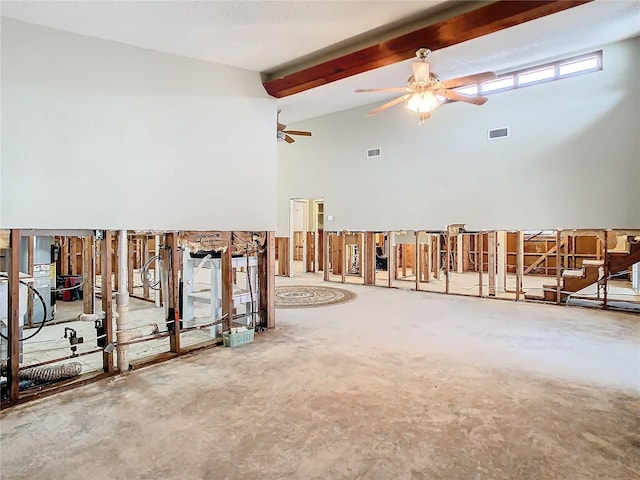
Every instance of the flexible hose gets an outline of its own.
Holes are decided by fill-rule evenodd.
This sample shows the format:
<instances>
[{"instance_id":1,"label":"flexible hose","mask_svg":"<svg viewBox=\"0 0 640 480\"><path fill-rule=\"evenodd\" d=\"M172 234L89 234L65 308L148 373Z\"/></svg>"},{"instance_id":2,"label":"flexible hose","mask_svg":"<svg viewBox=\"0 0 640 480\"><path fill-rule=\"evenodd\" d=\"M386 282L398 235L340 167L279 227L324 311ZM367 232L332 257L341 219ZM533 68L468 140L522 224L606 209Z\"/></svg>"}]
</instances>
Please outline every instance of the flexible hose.
<instances>
[{"instance_id":1,"label":"flexible hose","mask_svg":"<svg viewBox=\"0 0 640 480\"><path fill-rule=\"evenodd\" d=\"M47 308L44 299L40 293L33 287L29 284L21 280L19 280L20 283L28 287L38 297L42 304L44 314L43 319L36 331L32 334L19 340L20 342L31 339L37 335L41 331L45 324L47 322L52 319L47 319ZM0 337L8 341L8 337L0 332ZM8 274L0 274L3 278L8 278Z\"/></svg>"},{"instance_id":2,"label":"flexible hose","mask_svg":"<svg viewBox=\"0 0 640 480\"><path fill-rule=\"evenodd\" d=\"M19 371L19 380L29 380L38 383L44 383L57 381L77 376L81 373L82 365L80 362L72 362L65 364L27 368ZM3 377L7 375L7 362L0 363L0 373Z\"/></svg>"}]
</instances>

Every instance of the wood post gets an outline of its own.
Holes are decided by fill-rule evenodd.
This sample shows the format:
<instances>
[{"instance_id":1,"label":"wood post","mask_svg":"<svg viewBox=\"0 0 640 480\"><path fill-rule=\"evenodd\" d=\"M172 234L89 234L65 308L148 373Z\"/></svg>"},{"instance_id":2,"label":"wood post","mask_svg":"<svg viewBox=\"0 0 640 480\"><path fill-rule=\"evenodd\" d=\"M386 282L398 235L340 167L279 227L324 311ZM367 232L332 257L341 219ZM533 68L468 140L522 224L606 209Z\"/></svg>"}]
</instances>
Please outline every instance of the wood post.
<instances>
[{"instance_id":1,"label":"wood post","mask_svg":"<svg viewBox=\"0 0 640 480\"><path fill-rule=\"evenodd\" d=\"M267 231L265 237L265 243L263 248L258 257L259 295L259 306L261 322L263 328L270 329L275 328L275 232L271 231Z\"/></svg>"},{"instance_id":2,"label":"wood post","mask_svg":"<svg viewBox=\"0 0 640 480\"><path fill-rule=\"evenodd\" d=\"M346 278L347 263L346 259L347 255L346 241L346 237L347 233L344 229L341 234L340 240L341 250L340 260L341 264L341 282L345 284Z\"/></svg>"},{"instance_id":3,"label":"wood post","mask_svg":"<svg viewBox=\"0 0 640 480\"><path fill-rule=\"evenodd\" d=\"M387 258L388 287L392 287L392 270L396 271L395 270L396 261L395 258L395 248L393 245L393 232L387 232L388 253Z\"/></svg>"},{"instance_id":4,"label":"wood post","mask_svg":"<svg viewBox=\"0 0 640 480\"><path fill-rule=\"evenodd\" d=\"M523 251L524 247L524 231L519 231L515 234L517 235L516 240L516 301L520 299L520 295L522 290L523 281L524 259Z\"/></svg>"},{"instance_id":5,"label":"wood post","mask_svg":"<svg viewBox=\"0 0 640 480\"><path fill-rule=\"evenodd\" d=\"M305 262L306 266L305 271L308 272L315 272L315 232L309 230L306 234L306 255Z\"/></svg>"},{"instance_id":6,"label":"wood post","mask_svg":"<svg viewBox=\"0 0 640 480\"><path fill-rule=\"evenodd\" d=\"M128 236L125 240L128 244L127 253L128 259L127 264L128 272L128 291L129 295L134 295L134 277L133 273L134 269L135 259L136 252L135 251L136 241L135 236L130 237Z\"/></svg>"},{"instance_id":7,"label":"wood post","mask_svg":"<svg viewBox=\"0 0 640 480\"><path fill-rule=\"evenodd\" d=\"M420 286L420 281L421 261L422 257L421 252L419 240L419 236L420 232L418 230L414 231L415 239L415 246L414 261L413 272L415 276L415 290L418 291Z\"/></svg>"},{"instance_id":8,"label":"wood post","mask_svg":"<svg viewBox=\"0 0 640 480\"><path fill-rule=\"evenodd\" d=\"M227 248L221 255L221 275L222 279L221 283L222 289L222 314L226 319L223 325L223 331L226 331L230 329L232 325L232 318L234 313L233 298L233 277L232 254L233 247L232 242L231 232L224 232L221 236L226 239Z\"/></svg>"},{"instance_id":9,"label":"wood post","mask_svg":"<svg viewBox=\"0 0 640 480\"><path fill-rule=\"evenodd\" d=\"M488 243L487 247L488 253L488 277L489 283L488 290L489 288L488 296L496 296L496 231L491 231L487 233L488 237Z\"/></svg>"},{"instance_id":10,"label":"wood post","mask_svg":"<svg viewBox=\"0 0 640 480\"><path fill-rule=\"evenodd\" d=\"M8 324L7 332L8 352L7 383L9 386L10 398L11 402L15 402L19 400L20 333L21 319L19 314L20 308L20 286L19 282L20 260L20 232L17 228L10 231L9 246L9 256L6 263L8 276L7 281L7 306Z\"/></svg>"},{"instance_id":11,"label":"wood post","mask_svg":"<svg viewBox=\"0 0 640 480\"><path fill-rule=\"evenodd\" d=\"M484 297L483 290L483 273L484 269L483 262L484 257L483 252L483 233L476 234L476 246L479 254L477 257L477 263L479 275L479 297Z\"/></svg>"},{"instance_id":12,"label":"wood post","mask_svg":"<svg viewBox=\"0 0 640 480\"><path fill-rule=\"evenodd\" d=\"M323 254L322 258L323 264L323 280L328 282L330 271L329 263L330 257L329 253L330 251L330 238L329 233L325 230L323 230L323 241L322 239Z\"/></svg>"},{"instance_id":13,"label":"wood post","mask_svg":"<svg viewBox=\"0 0 640 480\"><path fill-rule=\"evenodd\" d=\"M433 254L433 237L432 233L427 235L426 254L425 275L424 275L426 283L429 283L431 279L431 266L433 262L432 256Z\"/></svg>"},{"instance_id":14,"label":"wood post","mask_svg":"<svg viewBox=\"0 0 640 480\"><path fill-rule=\"evenodd\" d=\"M603 308L606 309L608 308L608 287L609 265L610 257L608 253L608 231L606 230L604 231L603 252L603 280L604 284L603 299ZM599 289L599 286L596 287Z\"/></svg>"},{"instance_id":15,"label":"wood post","mask_svg":"<svg viewBox=\"0 0 640 480\"><path fill-rule=\"evenodd\" d=\"M376 265L376 254L375 233L368 231L364 233L364 249L361 261L362 261L364 268L364 285L375 285Z\"/></svg>"},{"instance_id":16,"label":"wood post","mask_svg":"<svg viewBox=\"0 0 640 480\"><path fill-rule=\"evenodd\" d=\"M105 335L104 342L106 346L113 342L113 331L112 276L112 242L113 236L111 230L105 230L101 242L101 293L102 309L105 314L102 321ZM112 374L115 370L113 359L113 352L103 351L103 371Z\"/></svg>"},{"instance_id":17,"label":"wood post","mask_svg":"<svg viewBox=\"0 0 640 480\"><path fill-rule=\"evenodd\" d=\"M179 281L180 283L180 258L178 232L172 232L167 234L168 240L168 246L170 253L170 276L168 295L170 298L170 317L168 320L174 322L170 328L170 351L177 354L181 354L180 335L180 323L181 313L179 308L180 304ZM229 236L229 245L228 250L230 256L230 233ZM224 268L223 270L223 283L224 281ZM224 254L221 256L224 258ZM222 262L224 266L224 260Z\"/></svg>"},{"instance_id":18,"label":"wood post","mask_svg":"<svg viewBox=\"0 0 640 480\"><path fill-rule=\"evenodd\" d=\"M139 267L142 269L142 267L149 259L149 240L148 235L145 234L143 238L142 247L142 256ZM148 268L144 275L143 282L143 298L149 298L150 294L150 289L149 284L148 277L146 273L148 273Z\"/></svg>"},{"instance_id":19,"label":"wood post","mask_svg":"<svg viewBox=\"0 0 640 480\"><path fill-rule=\"evenodd\" d=\"M83 313L94 313L95 307L94 287L95 277L94 253L95 249L94 236L83 237L82 241L83 245L82 258L83 294Z\"/></svg>"},{"instance_id":20,"label":"wood post","mask_svg":"<svg viewBox=\"0 0 640 480\"><path fill-rule=\"evenodd\" d=\"M34 270L34 250L36 237L30 235L27 239L27 270L29 275L33 278ZM34 295L30 288L28 291L27 304L27 324L29 327L33 327L34 299Z\"/></svg>"},{"instance_id":21,"label":"wood post","mask_svg":"<svg viewBox=\"0 0 640 480\"><path fill-rule=\"evenodd\" d=\"M560 245L561 243L561 231L557 229L556 234L556 302L558 305L561 304L562 294L562 280L561 257Z\"/></svg>"},{"instance_id":22,"label":"wood post","mask_svg":"<svg viewBox=\"0 0 640 480\"><path fill-rule=\"evenodd\" d=\"M447 228L446 237L446 250L445 271L446 275L445 284L445 293L449 294L450 290L450 271L451 243L451 239L449 231L449 228Z\"/></svg>"}]
</instances>

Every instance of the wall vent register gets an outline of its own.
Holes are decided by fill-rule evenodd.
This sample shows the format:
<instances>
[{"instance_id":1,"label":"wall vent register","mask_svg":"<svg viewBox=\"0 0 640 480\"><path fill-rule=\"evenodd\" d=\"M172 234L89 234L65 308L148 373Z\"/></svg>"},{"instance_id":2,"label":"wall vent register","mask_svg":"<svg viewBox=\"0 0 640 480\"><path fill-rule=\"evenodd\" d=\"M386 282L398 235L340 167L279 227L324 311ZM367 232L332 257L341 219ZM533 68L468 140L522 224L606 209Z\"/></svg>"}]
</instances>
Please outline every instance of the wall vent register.
<instances>
[{"instance_id":1,"label":"wall vent register","mask_svg":"<svg viewBox=\"0 0 640 480\"><path fill-rule=\"evenodd\" d=\"M508 127L504 127L500 128L492 129L488 130L488 138L489 140L493 140L501 138L505 138L509 136L509 131Z\"/></svg>"},{"instance_id":2,"label":"wall vent register","mask_svg":"<svg viewBox=\"0 0 640 480\"><path fill-rule=\"evenodd\" d=\"M381 148L379 147L375 148L369 149L367 151L367 158L373 158L380 157L381 155Z\"/></svg>"}]
</instances>

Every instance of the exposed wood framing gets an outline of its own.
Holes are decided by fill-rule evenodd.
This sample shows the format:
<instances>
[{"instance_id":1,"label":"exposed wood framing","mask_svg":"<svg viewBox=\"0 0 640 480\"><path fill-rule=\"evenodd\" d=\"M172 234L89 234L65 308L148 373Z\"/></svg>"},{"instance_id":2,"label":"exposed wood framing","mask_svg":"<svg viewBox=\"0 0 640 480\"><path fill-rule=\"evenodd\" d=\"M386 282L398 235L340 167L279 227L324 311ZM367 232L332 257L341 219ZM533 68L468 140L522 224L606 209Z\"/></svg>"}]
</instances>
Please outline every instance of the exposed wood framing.
<instances>
[{"instance_id":1,"label":"exposed wood framing","mask_svg":"<svg viewBox=\"0 0 640 480\"><path fill-rule=\"evenodd\" d=\"M406 60L413 57L417 48L425 45L433 51L486 35L585 3L584 1L499 1L482 7L463 13L391 39L286 75L276 73L263 84L268 93L277 98L281 98L334 82L351 76Z\"/></svg>"},{"instance_id":2,"label":"exposed wood framing","mask_svg":"<svg viewBox=\"0 0 640 480\"><path fill-rule=\"evenodd\" d=\"M479 254L479 261L478 265L479 279L479 297L484 297L483 290L483 275L484 271L483 260L484 257L483 252L483 233L477 233L476 238L477 247Z\"/></svg>"},{"instance_id":3,"label":"exposed wood framing","mask_svg":"<svg viewBox=\"0 0 640 480\"><path fill-rule=\"evenodd\" d=\"M142 245L143 253L140 268L148 261L149 257L149 239L147 235L144 235ZM150 294L150 290L149 283L147 275L145 275L143 279L143 298L149 298Z\"/></svg>"},{"instance_id":4,"label":"exposed wood framing","mask_svg":"<svg viewBox=\"0 0 640 480\"><path fill-rule=\"evenodd\" d=\"M343 230L340 238L341 252L340 258L341 266L341 283L345 283L346 279L347 261L346 262L347 255L346 240L347 232Z\"/></svg>"},{"instance_id":5,"label":"exposed wood framing","mask_svg":"<svg viewBox=\"0 0 640 480\"><path fill-rule=\"evenodd\" d=\"M276 242L278 258L278 269L277 274L280 276L290 276L290 247L289 249L290 239L287 237L276 237Z\"/></svg>"},{"instance_id":6,"label":"exposed wood framing","mask_svg":"<svg viewBox=\"0 0 640 480\"><path fill-rule=\"evenodd\" d=\"M19 312L20 308L20 286L19 282L20 260L20 231L16 229L10 230L9 249L9 255L7 259L7 295L8 323L7 327L8 347L8 355L7 384L9 385L10 401L16 403L19 399L19 385L20 329L21 321Z\"/></svg>"},{"instance_id":7,"label":"exposed wood framing","mask_svg":"<svg viewBox=\"0 0 640 480\"><path fill-rule=\"evenodd\" d=\"M27 271L30 276L33 277L34 271L34 245L36 237L30 235L27 239ZM30 288L28 291L27 304L27 326L32 328L33 324L34 302L34 295Z\"/></svg>"},{"instance_id":8,"label":"exposed wood framing","mask_svg":"<svg viewBox=\"0 0 640 480\"><path fill-rule=\"evenodd\" d=\"M82 241L83 243L82 259L83 293L83 313L93 313L95 308L94 285L95 280L94 255L95 248L94 237L83 237Z\"/></svg>"},{"instance_id":9,"label":"exposed wood framing","mask_svg":"<svg viewBox=\"0 0 640 480\"><path fill-rule=\"evenodd\" d=\"M421 269L420 262L421 256L420 252L419 233L421 233L418 230L414 231L415 241L415 248L414 261L413 272L415 275L415 288L417 292L420 288L420 273Z\"/></svg>"},{"instance_id":10,"label":"exposed wood framing","mask_svg":"<svg viewBox=\"0 0 640 480\"><path fill-rule=\"evenodd\" d=\"M524 266L524 257L523 253L524 247L524 232L518 230L517 235L516 258L516 300L519 300L522 289L522 282Z\"/></svg>"},{"instance_id":11,"label":"exposed wood framing","mask_svg":"<svg viewBox=\"0 0 640 480\"><path fill-rule=\"evenodd\" d=\"M178 232L172 232L167 234L168 241L167 245L170 250L169 294L170 300L170 316L169 321L173 321L173 327L170 328L171 333L170 338L170 351L177 354L181 354L180 335L180 323L181 314L179 306L180 304L179 283L180 265L180 257ZM225 281L224 276L225 254L222 254L222 264L223 286ZM229 248L227 248L230 257L230 232L229 235ZM223 291L223 315L224 313L224 289Z\"/></svg>"},{"instance_id":12,"label":"exposed wood framing","mask_svg":"<svg viewBox=\"0 0 640 480\"><path fill-rule=\"evenodd\" d=\"M489 231L488 234L488 277L489 281L488 290L488 296L496 296L496 239L497 231Z\"/></svg>"},{"instance_id":13,"label":"exposed wood framing","mask_svg":"<svg viewBox=\"0 0 640 480\"><path fill-rule=\"evenodd\" d=\"M231 232L224 232L221 236L227 241L227 248L221 255L221 273L222 279L221 283L222 287L222 315L225 319L223 326L223 331L229 330L232 325L231 321L234 313L233 298L233 278L232 255L232 241Z\"/></svg>"},{"instance_id":14,"label":"exposed wood framing","mask_svg":"<svg viewBox=\"0 0 640 480\"><path fill-rule=\"evenodd\" d=\"M393 232L387 232L388 253L387 258L387 265L388 287L392 287L392 269L394 272L396 268L395 253L395 247L393 244Z\"/></svg>"},{"instance_id":15,"label":"exposed wood framing","mask_svg":"<svg viewBox=\"0 0 640 480\"><path fill-rule=\"evenodd\" d=\"M450 290L450 274L451 242L451 237L448 228L445 236L446 240L446 248L445 271L445 293L449 294Z\"/></svg>"},{"instance_id":16,"label":"exposed wood framing","mask_svg":"<svg viewBox=\"0 0 640 480\"><path fill-rule=\"evenodd\" d=\"M134 295L134 266L136 262L136 240L135 236L128 236L127 241L128 245L127 252L128 262L127 260L127 265L128 291L129 295Z\"/></svg>"},{"instance_id":17,"label":"exposed wood framing","mask_svg":"<svg viewBox=\"0 0 640 480\"><path fill-rule=\"evenodd\" d=\"M603 308L608 309L608 283L609 269L610 257L608 253L608 232L606 229L603 233L603 258L604 260L603 265L604 269L603 280L603 285L604 289L603 294ZM597 288L600 289L599 285Z\"/></svg>"},{"instance_id":18,"label":"exposed wood framing","mask_svg":"<svg viewBox=\"0 0 640 480\"><path fill-rule=\"evenodd\" d=\"M306 251L305 272L315 272L315 232L309 230L306 235Z\"/></svg>"},{"instance_id":19,"label":"exposed wood framing","mask_svg":"<svg viewBox=\"0 0 640 480\"><path fill-rule=\"evenodd\" d=\"M329 281L330 269L329 265L330 257L330 237L328 232L325 229L323 232L323 238L322 242L323 252L322 260L323 264L323 277L324 281Z\"/></svg>"},{"instance_id":20,"label":"exposed wood framing","mask_svg":"<svg viewBox=\"0 0 640 480\"><path fill-rule=\"evenodd\" d=\"M562 278L561 257L561 253L560 248L556 248L556 302L558 305L561 304L562 292ZM558 247L561 243L561 236L562 234L560 230L557 230L556 235L556 244Z\"/></svg>"},{"instance_id":21,"label":"exposed wood framing","mask_svg":"<svg viewBox=\"0 0 640 480\"><path fill-rule=\"evenodd\" d=\"M112 279L112 242L113 236L111 230L105 230L101 242L101 293L102 309L105 314L103 321L105 340L105 346L113 342L113 328ZM113 352L103 351L103 370L107 373L113 373L115 370L113 359Z\"/></svg>"},{"instance_id":22,"label":"exposed wood framing","mask_svg":"<svg viewBox=\"0 0 640 480\"><path fill-rule=\"evenodd\" d=\"M361 261L363 263L364 275L364 285L375 285L376 265L376 251L375 236L374 232L368 231L364 233L364 249Z\"/></svg>"},{"instance_id":23,"label":"exposed wood framing","mask_svg":"<svg viewBox=\"0 0 640 480\"><path fill-rule=\"evenodd\" d=\"M271 231L267 231L265 237L265 245L258 257L259 304L261 321L263 328L271 329L275 327L275 232Z\"/></svg>"}]
</instances>

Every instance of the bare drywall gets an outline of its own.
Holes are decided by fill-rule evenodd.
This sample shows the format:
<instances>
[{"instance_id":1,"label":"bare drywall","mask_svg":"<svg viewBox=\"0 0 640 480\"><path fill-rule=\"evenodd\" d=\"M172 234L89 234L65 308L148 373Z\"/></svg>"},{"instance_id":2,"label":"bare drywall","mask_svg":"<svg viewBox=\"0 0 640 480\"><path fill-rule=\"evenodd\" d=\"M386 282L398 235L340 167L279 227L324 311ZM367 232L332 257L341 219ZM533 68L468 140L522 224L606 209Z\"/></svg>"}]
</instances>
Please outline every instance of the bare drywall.
<instances>
[{"instance_id":1,"label":"bare drywall","mask_svg":"<svg viewBox=\"0 0 640 480\"><path fill-rule=\"evenodd\" d=\"M604 71L491 95L488 103L481 107L459 103L443 105L423 126L418 126L416 116L400 105L370 118L366 114L378 103L298 123L295 128L313 131L313 136L289 145L278 145L278 233L287 234L288 198L325 197L325 216L332 215L334 220L325 222L327 230L360 230L443 229L447 224L464 223L469 228L513 229L558 228L640 228L640 149L638 138L640 127L640 39L604 46ZM487 140L487 130L507 126L510 130L509 138L491 141ZM381 146L382 157L367 160L365 150ZM362 85L363 89L389 85Z\"/></svg>"},{"instance_id":2,"label":"bare drywall","mask_svg":"<svg viewBox=\"0 0 640 480\"><path fill-rule=\"evenodd\" d=\"M275 140L276 104L262 89L259 73L175 56L41 27L2 18L2 165L0 226L18 228L93 228L274 230L276 221L276 144Z\"/></svg>"}]
</instances>

